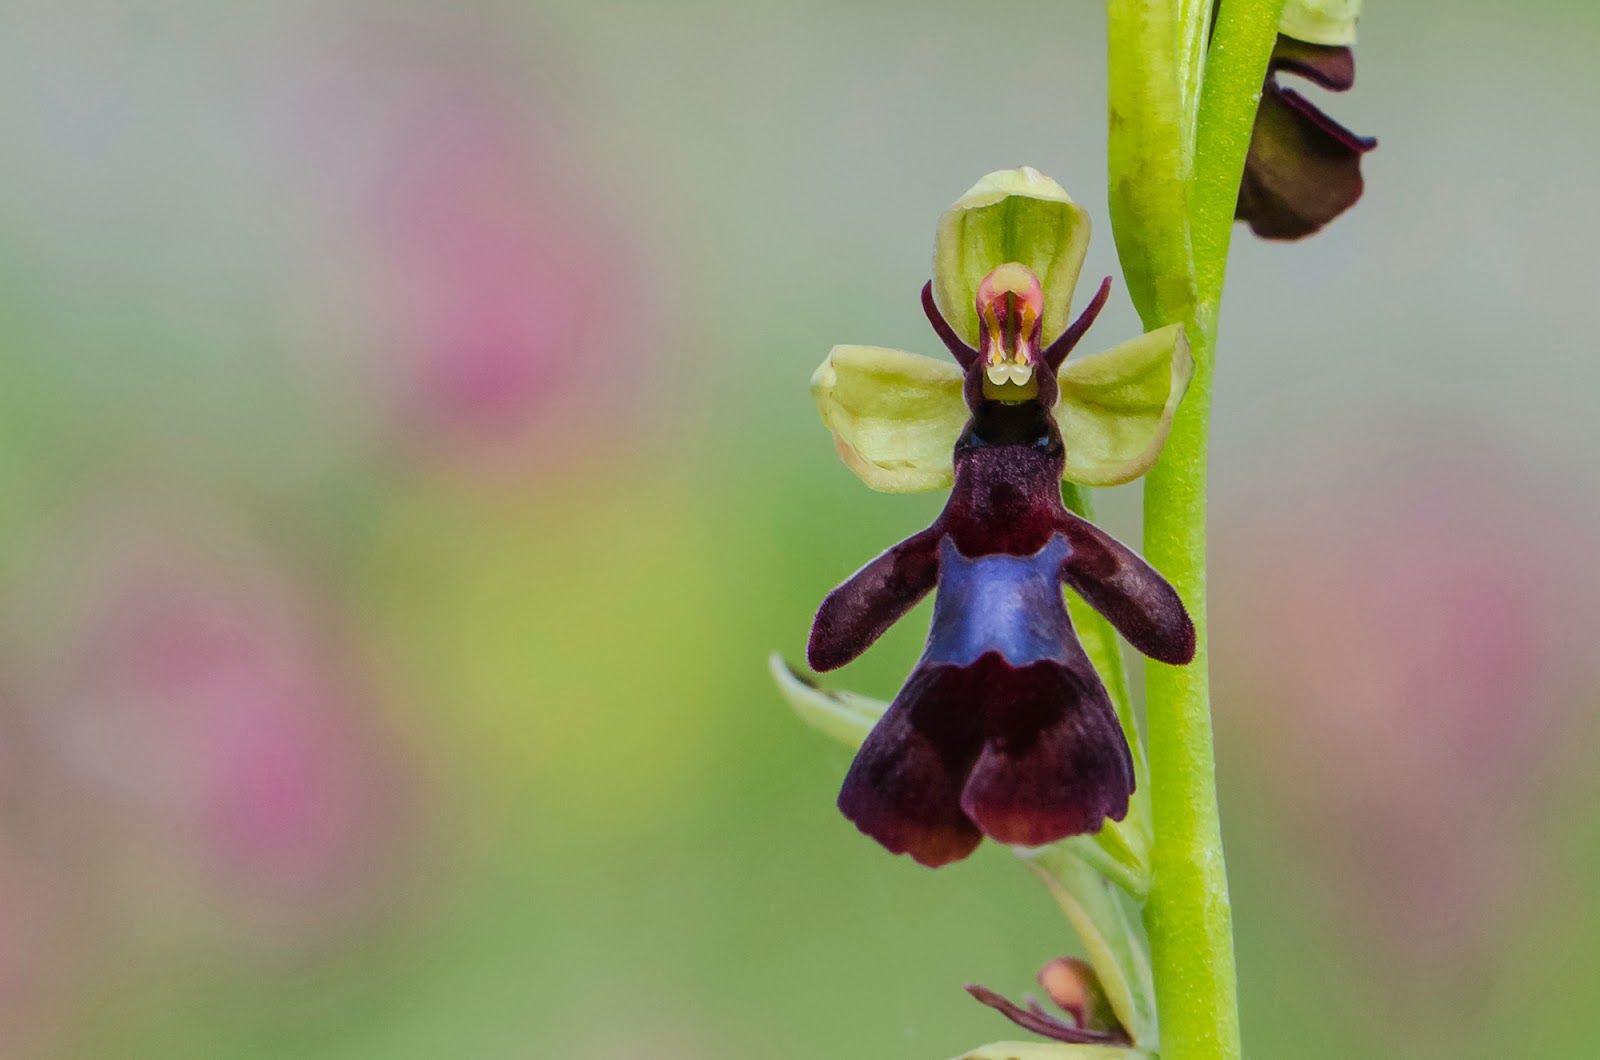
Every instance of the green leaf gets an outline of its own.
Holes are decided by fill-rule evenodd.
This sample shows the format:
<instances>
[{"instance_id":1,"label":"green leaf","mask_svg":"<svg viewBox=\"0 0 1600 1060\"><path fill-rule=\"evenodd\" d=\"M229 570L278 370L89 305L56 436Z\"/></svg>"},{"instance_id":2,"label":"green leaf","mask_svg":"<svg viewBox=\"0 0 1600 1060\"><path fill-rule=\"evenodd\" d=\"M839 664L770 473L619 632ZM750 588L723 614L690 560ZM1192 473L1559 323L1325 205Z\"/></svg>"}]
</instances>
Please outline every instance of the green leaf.
<instances>
[{"instance_id":1,"label":"green leaf","mask_svg":"<svg viewBox=\"0 0 1600 1060\"><path fill-rule=\"evenodd\" d=\"M1108 822L1079 853L1130 895L1142 901L1149 891L1149 855L1151 843L1148 763L1129 688L1120 639L1107 620L1076 593L1067 588L1065 595L1069 614L1084 649L1101 678L1114 705L1132 755L1136 784L1127 816L1121 822ZM1087 489L1069 482L1064 484L1063 499L1068 509L1091 522L1095 521L1094 504Z\"/></svg>"},{"instance_id":2,"label":"green leaf","mask_svg":"<svg viewBox=\"0 0 1600 1060\"><path fill-rule=\"evenodd\" d=\"M1145 848L1135 851L1129 842L1130 823L1132 814L1121 822L1107 820L1097 833L1070 837L1053 844L1076 856L1137 901L1143 901L1148 894L1150 885ZM1033 852L1019 849L1019 856L1027 857Z\"/></svg>"},{"instance_id":3,"label":"green leaf","mask_svg":"<svg viewBox=\"0 0 1600 1060\"><path fill-rule=\"evenodd\" d=\"M1158 1032L1149 960L1112 885L1087 863L1060 843L1032 853L1023 859L1046 886L1079 937L1118 1020L1137 1043L1147 1045L1155 1041Z\"/></svg>"},{"instance_id":4,"label":"green leaf","mask_svg":"<svg viewBox=\"0 0 1600 1060\"><path fill-rule=\"evenodd\" d=\"M876 722L888 708L888 703L848 691L824 689L796 671L776 652L769 657L769 669L778 687L797 715L809 725L853 749L858 748Z\"/></svg>"},{"instance_id":5,"label":"green leaf","mask_svg":"<svg viewBox=\"0 0 1600 1060\"><path fill-rule=\"evenodd\" d=\"M1055 411L1066 446L1065 479L1085 485L1104 486L1125 483L1154 467L1170 430L1172 419L1192 375L1193 363L1181 325L1168 325L1090 357L1068 359L1058 376L1061 396Z\"/></svg>"},{"instance_id":6,"label":"green leaf","mask_svg":"<svg viewBox=\"0 0 1600 1060\"><path fill-rule=\"evenodd\" d=\"M992 269L1012 261L1026 266L1039 278L1044 294L1041 341L1046 346L1068 327L1072 296L1085 258L1090 232L1089 217L1057 182L1027 166L986 174L945 212L938 225L934 258L934 297L943 316L970 345L978 345L979 325L975 302L980 282Z\"/></svg>"},{"instance_id":7,"label":"green leaf","mask_svg":"<svg viewBox=\"0 0 1600 1060\"><path fill-rule=\"evenodd\" d=\"M953 480L952 449L969 415L962 394L963 374L956 364L898 350L870 346L836 345L812 376L811 389L824 425L833 433L840 458L871 488L885 492L917 492L950 487Z\"/></svg>"}]
</instances>

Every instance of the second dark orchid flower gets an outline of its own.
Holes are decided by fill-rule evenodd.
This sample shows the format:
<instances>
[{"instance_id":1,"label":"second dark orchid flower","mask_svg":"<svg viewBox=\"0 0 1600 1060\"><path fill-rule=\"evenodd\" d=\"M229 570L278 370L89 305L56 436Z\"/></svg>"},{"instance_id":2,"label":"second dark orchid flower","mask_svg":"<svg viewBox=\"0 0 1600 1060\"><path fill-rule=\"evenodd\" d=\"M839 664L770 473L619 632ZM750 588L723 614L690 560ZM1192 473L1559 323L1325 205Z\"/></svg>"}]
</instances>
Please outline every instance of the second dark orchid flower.
<instances>
[{"instance_id":1,"label":"second dark orchid flower","mask_svg":"<svg viewBox=\"0 0 1600 1060\"><path fill-rule=\"evenodd\" d=\"M933 622L924 655L859 751L838 797L841 812L886 848L933 867L966 857L984 837L1032 847L1090 831L1125 815L1134 786L1133 762L1123 730L1099 676L1077 640L1061 590L1069 585L1144 653L1175 665L1193 658L1194 629L1175 590L1136 554L1063 506L1062 478L1098 485L1127 481L1154 464L1191 367L1180 327L1163 328L1095 357L1062 364L1105 301L1109 280L1075 324L1065 322L1087 241L1087 218L1056 183L1029 169L991 173L945 214L936 245L934 281L924 290L924 309L957 365L872 347L836 347L813 379L813 390L843 458L870 486L897 491L953 486L947 506L931 526L883 553L827 596L813 624L807 660L820 671L852 661L925 595L937 587Z\"/></svg>"},{"instance_id":2,"label":"second dark orchid flower","mask_svg":"<svg viewBox=\"0 0 1600 1060\"><path fill-rule=\"evenodd\" d=\"M1360 159L1378 145L1376 139L1355 134L1328 116L1302 94L1279 83L1280 74L1294 74L1330 91L1343 92L1354 86L1355 70L1352 47L1360 4L1353 0L1296 0L1286 5L1252 135L1236 211L1259 237L1291 241L1313 234L1355 204L1365 190Z\"/></svg>"}]
</instances>

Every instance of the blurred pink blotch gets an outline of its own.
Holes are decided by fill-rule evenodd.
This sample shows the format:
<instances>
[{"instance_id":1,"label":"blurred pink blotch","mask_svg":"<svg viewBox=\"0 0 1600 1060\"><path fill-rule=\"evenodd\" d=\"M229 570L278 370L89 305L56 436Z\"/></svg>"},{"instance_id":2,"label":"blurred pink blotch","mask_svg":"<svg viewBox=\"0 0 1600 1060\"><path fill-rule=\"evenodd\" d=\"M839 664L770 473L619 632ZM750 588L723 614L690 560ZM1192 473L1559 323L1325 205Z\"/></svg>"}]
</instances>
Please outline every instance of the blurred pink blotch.
<instances>
[{"instance_id":1,"label":"blurred pink blotch","mask_svg":"<svg viewBox=\"0 0 1600 1060\"><path fill-rule=\"evenodd\" d=\"M353 275L356 337L370 374L355 383L360 396L378 401L378 417L399 431L402 448L421 456L490 467L604 453L642 412L655 357L666 344L643 241L624 184L548 104L519 64L483 43L413 37L398 29L330 46L326 57L333 69L310 81L302 102L317 166L342 223L333 251Z\"/></svg>"},{"instance_id":2,"label":"blurred pink blotch","mask_svg":"<svg viewBox=\"0 0 1600 1060\"><path fill-rule=\"evenodd\" d=\"M1282 837L1318 868L1314 883L1342 899L1341 919L1382 937L1382 949L1414 970L1477 954L1493 939L1512 898L1533 884L1540 869L1536 823L1556 810L1563 753L1600 680L1586 637L1596 618L1588 532L1526 483L1495 471L1495 462L1454 456L1393 469L1374 479L1305 472L1286 478L1234 528L1219 527L1214 632L1219 679L1215 710L1239 765L1257 772L1285 826Z\"/></svg>"},{"instance_id":3,"label":"blurred pink blotch","mask_svg":"<svg viewBox=\"0 0 1600 1060\"><path fill-rule=\"evenodd\" d=\"M339 615L284 557L212 516L114 505L85 519L42 550L28 582L12 599L7 638L19 720L39 750L36 764L66 796L61 807L82 858L92 865L100 906L113 920L171 921L170 929L278 949L318 948L357 930L391 898L396 861L405 845L410 803L402 761L375 712L375 696L341 633Z\"/></svg>"}]
</instances>

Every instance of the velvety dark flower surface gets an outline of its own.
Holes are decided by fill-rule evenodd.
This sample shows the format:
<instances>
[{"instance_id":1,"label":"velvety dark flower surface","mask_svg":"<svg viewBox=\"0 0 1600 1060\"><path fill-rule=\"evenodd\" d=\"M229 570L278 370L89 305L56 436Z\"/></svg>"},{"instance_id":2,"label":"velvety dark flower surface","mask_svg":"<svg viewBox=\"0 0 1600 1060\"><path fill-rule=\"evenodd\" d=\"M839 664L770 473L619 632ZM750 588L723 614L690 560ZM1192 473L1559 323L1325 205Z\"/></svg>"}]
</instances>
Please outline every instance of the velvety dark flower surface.
<instances>
[{"instance_id":1,"label":"velvety dark flower surface","mask_svg":"<svg viewBox=\"0 0 1600 1060\"><path fill-rule=\"evenodd\" d=\"M1235 216L1248 222L1258 237L1291 240L1311 235L1356 203L1365 189L1360 166L1362 156L1378 145L1376 139L1355 134L1328 116L1300 93L1279 83L1279 74L1295 74L1331 91L1345 91L1354 85L1354 55L1349 47L1317 44L1280 34L1269 64L1268 77L1256 118Z\"/></svg>"},{"instance_id":2,"label":"velvety dark flower surface","mask_svg":"<svg viewBox=\"0 0 1600 1060\"><path fill-rule=\"evenodd\" d=\"M969 416L952 449L953 490L935 523L885 552L828 595L815 618L807 653L812 668L827 671L853 660L930 591L936 591L933 622L923 657L857 754L838 799L841 812L886 848L933 867L966 857L986 835L1006 843L1033 846L1088 832L1125 815L1134 786L1133 760L1108 694L1075 635L1062 594L1063 584L1076 590L1140 650L1169 663L1185 663L1193 657L1195 632L1180 599L1163 578L1133 552L1064 507L1061 490L1068 452L1055 410L1060 389L1055 373L1104 300L1104 288L1081 319L1042 348L1042 286L1030 269L1009 261L985 274L977 290L978 346L968 346L924 292L931 322L965 371L960 383Z\"/></svg>"}]
</instances>

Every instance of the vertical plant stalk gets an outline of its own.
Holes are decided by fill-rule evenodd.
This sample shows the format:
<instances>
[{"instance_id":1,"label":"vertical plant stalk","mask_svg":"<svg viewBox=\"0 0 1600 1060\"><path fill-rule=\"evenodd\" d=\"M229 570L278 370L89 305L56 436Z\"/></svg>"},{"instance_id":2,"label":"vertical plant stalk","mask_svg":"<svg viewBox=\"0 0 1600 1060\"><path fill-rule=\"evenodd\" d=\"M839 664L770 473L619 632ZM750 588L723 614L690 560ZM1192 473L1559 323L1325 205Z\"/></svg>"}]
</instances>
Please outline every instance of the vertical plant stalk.
<instances>
[{"instance_id":1,"label":"vertical plant stalk","mask_svg":"<svg viewBox=\"0 0 1600 1060\"><path fill-rule=\"evenodd\" d=\"M1284 0L1222 0L1208 46L1204 43L1211 5L1184 0L1108 0L1111 203L1124 270L1142 277L1128 287L1147 329L1182 321L1196 362L1190 389L1176 416L1163 457L1145 480L1144 543L1145 556L1172 582L1188 605L1197 630L1197 657L1187 668L1147 664L1148 751L1154 836L1150 892L1144 910L1158 1003L1163 1055L1168 1060L1236 1060L1241 1054L1231 916L1217 802L1209 688L1206 598L1206 524L1207 448L1218 313L1239 181ZM1177 152L1182 180L1173 188L1170 163L1153 173L1139 171L1140 159L1166 159ZM1172 58L1169 71L1149 70L1151 56Z\"/></svg>"},{"instance_id":2,"label":"vertical plant stalk","mask_svg":"<svg viewBox=\"0 0 1600 1060\"><path fill-rule=\"evenodd\" d=\"M1165 456L1147 479L1145 490L1144 555L1168 578L1186 602L1197 628L1196 659L1187 667L1146 666L1146 680L1154 840L1151 856L1151 888L1143 914L1151 946L1163 1033L1171 1060L1234 1060L1241 1054L1231 919L1216 794L1213 741L1209 702L1205 550L1206 448L1214 341L1199 327L1190 343L1197 365L1182 415L1175 421Z\"/></svg>"},{"instance_id":3,"label":"vertical plant stalk","mask_svg":"<svg viewBox=\"0 0 1600 1060\"><path fill-rule=\"evenodd\" d=\"M1239 189L1270 58L1285 0L1224 0L1212 36L1199 104L1195 142L1196 158L1191 199L1194 254L1200 306L1211 310L1205 322L1214 341L1217 309L1221 299Z\"/></svg>"}]
</instances>

